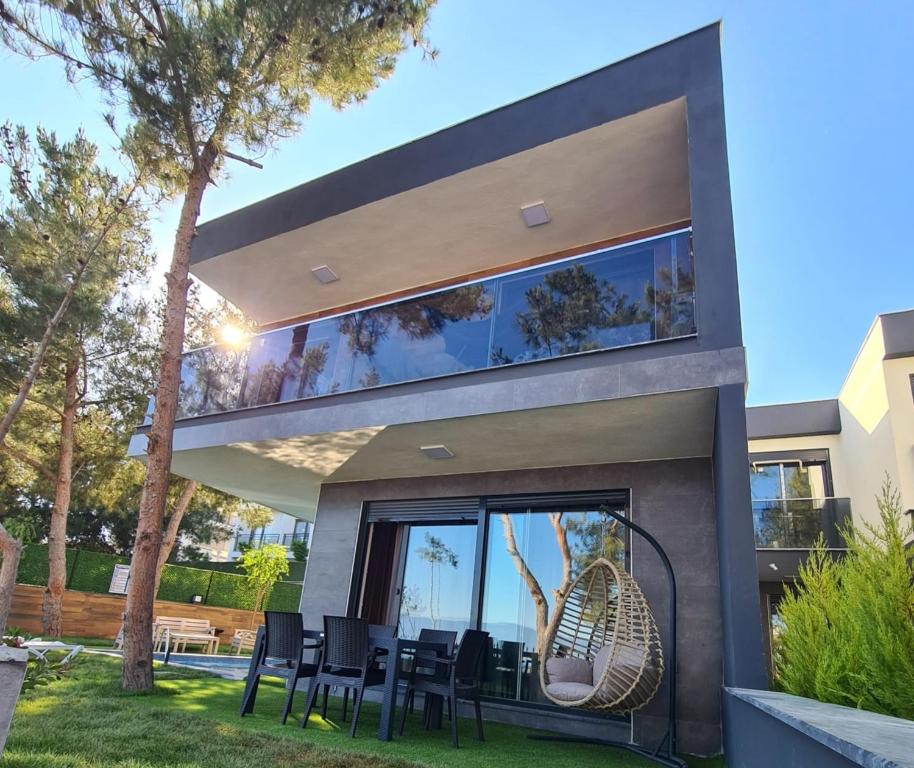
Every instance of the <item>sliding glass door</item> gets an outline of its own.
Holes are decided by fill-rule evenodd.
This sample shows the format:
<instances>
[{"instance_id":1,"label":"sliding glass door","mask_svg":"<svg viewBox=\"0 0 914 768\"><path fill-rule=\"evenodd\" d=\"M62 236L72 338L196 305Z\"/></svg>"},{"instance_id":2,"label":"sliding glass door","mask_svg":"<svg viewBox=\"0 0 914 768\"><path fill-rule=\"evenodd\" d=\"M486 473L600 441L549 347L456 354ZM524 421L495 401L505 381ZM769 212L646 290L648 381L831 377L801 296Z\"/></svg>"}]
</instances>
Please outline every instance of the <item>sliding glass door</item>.
<instances>
[{"instance_id":1,"label":"sliding glass door","mask_svg":"<svg viewBox=\"0 0 914 768\"><path fill-rule=\"evenodd\" d=\"M358 614L374 623L395 624L400 637L415 638L425 628L455 631L459 637L466 628L479 628L488 632L491 640L484 658L484 692L488 696L520 702L547 704L539 688L539 667L547 634L558 615L572 581L597 558L606 557L629 569L628 533L605 510L628 515L629 491L594 493L454 500L380 502L370 510L367 549Z\"/></svg>"},{"instance_id":2,"label":"sliding glass door","mask_svg":"<svg viewBox=\"0 0 914 768\"><path fill-rule=\"evenodd\" d=\"M597 509L530 507L490 511L488 518L488 542L482 610L482 629L491 633L492 647L487 668L486 693L497 697L532 702L545 702L539 687L539 665L547 635L572 582L583 569L600 557L615 560L624 568L626 560L626 535L617 522Z\"/></svg>"},{"instance_id":3,"label":"sliding glass door","mask_svg":"<svg viewBox=\"0 0 914 768\"><path fill-rule=\"evenodd\" d=\"M402 585L399 591L398 632L400 637L417 638L423 628L457 631L458 636L472 624L472 600L477 528L476 524L412 524L405 527L405 543Z\"/></svg>"}]
</instances>

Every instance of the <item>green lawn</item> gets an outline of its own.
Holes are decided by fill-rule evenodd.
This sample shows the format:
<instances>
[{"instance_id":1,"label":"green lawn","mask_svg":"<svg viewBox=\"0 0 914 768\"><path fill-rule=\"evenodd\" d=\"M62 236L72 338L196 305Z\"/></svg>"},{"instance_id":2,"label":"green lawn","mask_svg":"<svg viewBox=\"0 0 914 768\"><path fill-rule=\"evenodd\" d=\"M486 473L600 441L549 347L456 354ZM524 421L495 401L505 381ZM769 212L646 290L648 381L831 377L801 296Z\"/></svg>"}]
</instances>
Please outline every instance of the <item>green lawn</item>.
<instances>
[{"instance_id":1,"label":"green lawn","mask_svg":"<svg viewBox=\"0 0 914 768\"><path fill-rule=\"evenodd\" d=\"M528 731L487 722L484 743L475 742L471 720L460 720L461 749L451 749L448 731L426 732L419 727L418 714L408 723L405 735L390 743L377 742L378 707L365 704L357 738L350 741L344 724L339 723L339 702L332 702L328 723L314 715L307 731L297 728L305 695L296 700L296 718L284 727L277 724L283 693L281 686L270 683L260 686L256 714L241 719L237 714L243 684L175 667L158 668L156 691L148 695L126 695L119 688L120 659L84 654L64 679L24 696L20 702L0 768L291 768L298 766L313 768L389 768L411 765L481 768L497 764L499 768L527 768L546 763L552 768L636 768L652 764L626 752L596 746L534 742L526 738ZM696 760L689 764L706 768L723 768L722 760Z\"/></svg>"}]
</instances>

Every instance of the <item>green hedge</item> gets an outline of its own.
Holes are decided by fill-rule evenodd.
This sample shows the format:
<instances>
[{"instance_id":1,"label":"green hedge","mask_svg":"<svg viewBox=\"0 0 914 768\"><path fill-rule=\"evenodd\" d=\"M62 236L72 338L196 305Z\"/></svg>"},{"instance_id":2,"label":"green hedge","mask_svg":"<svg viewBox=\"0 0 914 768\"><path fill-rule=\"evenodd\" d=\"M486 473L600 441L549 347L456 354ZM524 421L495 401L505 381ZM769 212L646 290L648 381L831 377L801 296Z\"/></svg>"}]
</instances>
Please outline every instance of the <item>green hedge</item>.
<instances>
[{"instance_id":1,"label":"green hedge","mask_svg":"<svg viewBox=\"0 0 914 768\"><path fill-rule=\"evenodd\" d=\"M280 582L275 585L266 603L266 608L270 610L297 612L299 611L302 585L289 582Z\"/></svg>"},{"instance_id":2,"label":"green hedge","mask_svg":"<svg viewBox=\"0 0 914 768\"><path fill-rule=\"evenodd\" d=\"M194 595L206 596L209 586L212 572L210 571L166 564L163 569L160 584L158 599L179 602L190 602Z\"/></svg>"},{"instance_id":3,"label":"green hedge","mask_svg":"<svg viewBox=\"0 0 914 768\"><path fill-rule=\"evenodd\" d=\"M194 595L201 595L206 605L250 610L254 608L255 590L245 575L227 571L234 564L219 564L227 570L205 569L166 564L163 570L158 597L162 600L188 603ZM130 562L125 557L86 550L67 549L67 588L81 591L107 594L115 564ZM40 586L46 586L48 574L47 545L27 545L24 549L17 576L18 583ZM302 584L284 581L276 584L267 601L267 608L273 610L298 611Z\"/></svg>"}]
</instances>

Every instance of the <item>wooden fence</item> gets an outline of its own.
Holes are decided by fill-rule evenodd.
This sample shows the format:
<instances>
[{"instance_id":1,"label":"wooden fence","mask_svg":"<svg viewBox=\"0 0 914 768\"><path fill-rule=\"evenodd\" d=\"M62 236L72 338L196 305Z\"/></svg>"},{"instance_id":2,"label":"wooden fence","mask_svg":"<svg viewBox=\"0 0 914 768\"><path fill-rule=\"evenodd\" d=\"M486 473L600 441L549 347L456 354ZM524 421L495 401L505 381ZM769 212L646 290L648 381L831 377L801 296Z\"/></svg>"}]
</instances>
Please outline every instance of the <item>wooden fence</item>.
<instances>
[{"instance_id":1,"label":"wooden fence","mask_svg":"<svg viewBox=\"0 0 914 768\"><path fill-rule=\"evenodd\" d=\"M120 628L126 600L125 596L90 593L72 590L66 590L63 603L63 634L69 636L115 639ZM218 629L224 630L219 634L222 644L228 644L236 629L248 629L258 624L252 611L156 600L153 615L206 619ZM15 627L36 635L41 634L42 597L44 591L42 587L17 584L14 592L8 626Z\"/></svg>"}]
</instances>

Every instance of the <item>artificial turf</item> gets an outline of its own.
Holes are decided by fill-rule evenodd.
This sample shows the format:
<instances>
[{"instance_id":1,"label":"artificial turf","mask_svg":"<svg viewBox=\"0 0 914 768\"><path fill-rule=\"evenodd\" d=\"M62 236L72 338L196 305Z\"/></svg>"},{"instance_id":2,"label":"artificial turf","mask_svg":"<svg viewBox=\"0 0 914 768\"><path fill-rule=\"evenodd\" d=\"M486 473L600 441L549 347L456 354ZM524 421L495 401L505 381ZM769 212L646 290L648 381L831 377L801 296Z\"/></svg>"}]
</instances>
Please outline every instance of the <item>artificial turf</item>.
<instances>
[{"instance_id":1,"label":"artificial turf","mask_svg":"<svg viewBox=\"0 0 914 768\"><path fill-rule=\"evenodd\" d=\"M356 739L348 738L348 724L340 723L339 701L332 700L327 722L314 713L306 730L298 728L305 695L297 697L293 717L285 727L277 723L284 693L280 684L261 684L255 714L240 719L238 712L243 683L172 666L157 668L155 692L144 695L128 695L119 689L120 659L85 653L61 681L22 695L0 768L273 768L395 768L408 765L445 766L452 768L528 768L546 764L553 768L636 768L652 764L630 753L604 747L529 741L528 730L486 722L484 743L474 740L472 720L460 720L461 749L452 749L448 731L423 731L417 714L410 717L404 736L386 744L376 740L379 707L365 702ZM722 768L722 760L690 760L691 767Z\"/></svg>"}]
</instances>

